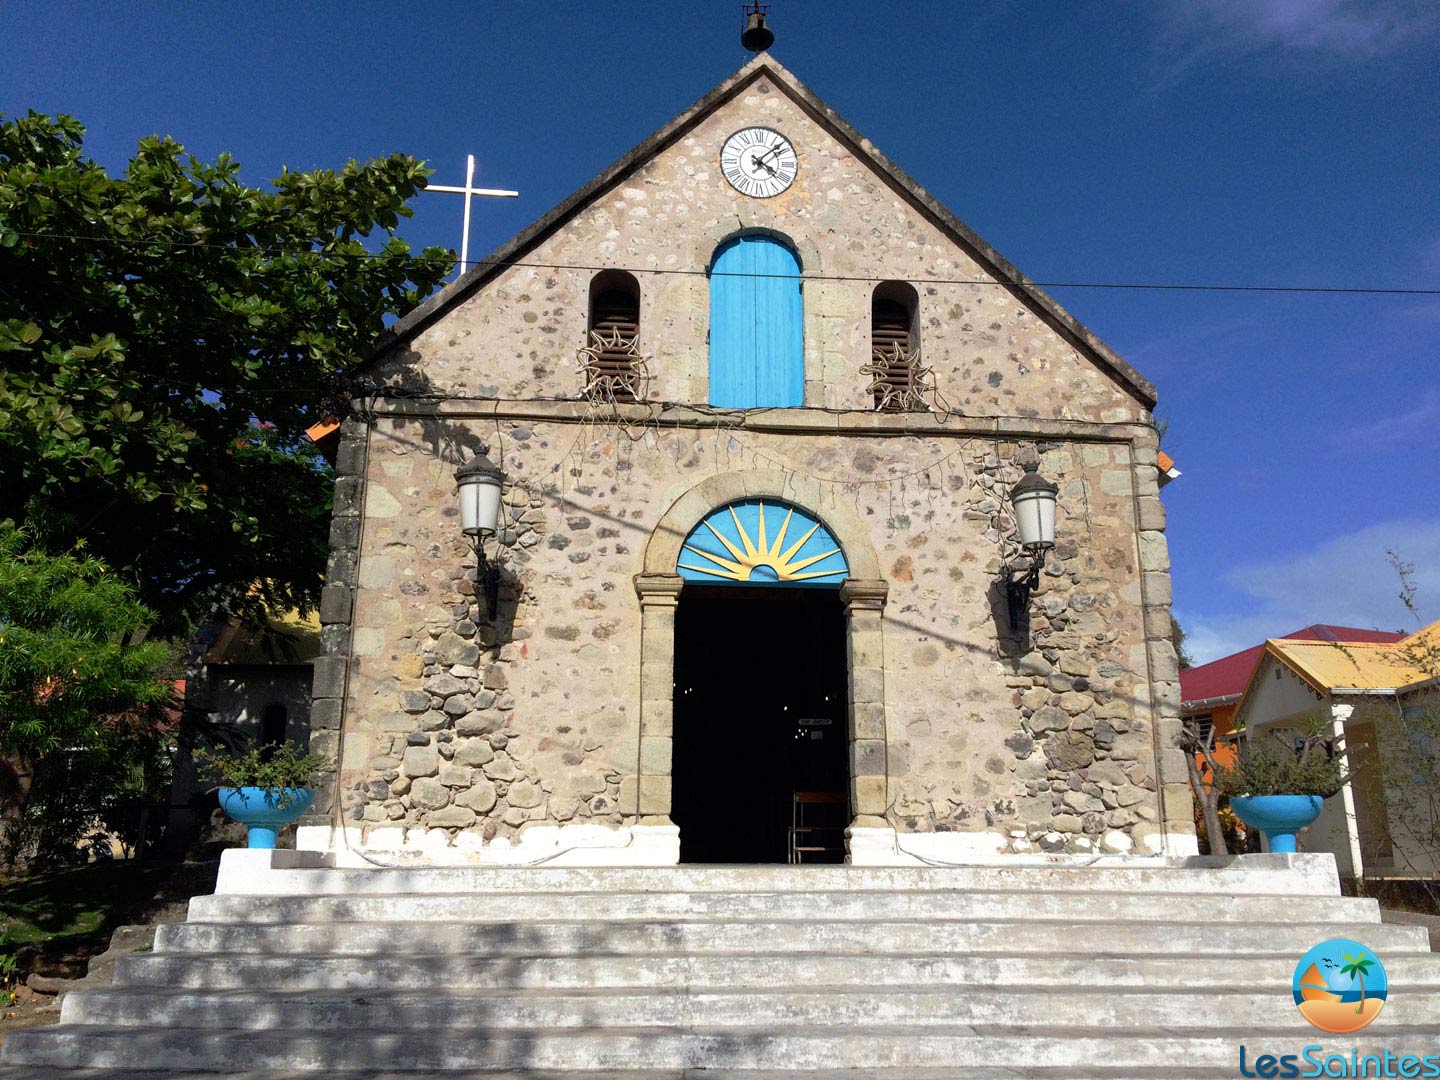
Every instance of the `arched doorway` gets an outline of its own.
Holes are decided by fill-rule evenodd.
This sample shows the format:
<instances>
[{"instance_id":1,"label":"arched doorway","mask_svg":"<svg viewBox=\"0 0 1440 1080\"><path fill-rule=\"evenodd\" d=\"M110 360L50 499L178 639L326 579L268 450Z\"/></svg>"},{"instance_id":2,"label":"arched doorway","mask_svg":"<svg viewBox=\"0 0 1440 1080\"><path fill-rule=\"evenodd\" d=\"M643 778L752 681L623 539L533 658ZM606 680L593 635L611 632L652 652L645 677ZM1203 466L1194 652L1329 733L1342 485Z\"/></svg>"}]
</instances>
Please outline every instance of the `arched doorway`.
<instances>
[{"instance_id":1,"label":"arched doorway","mask_svg":"<svg viewBox=\"0 0 1440 1080\"><path fill-rule=\"evenodd\" d=\"M673 709L672 820L680 827L681 861L695 863L843 862L846 828L850 822L845 615L839 590L850 570L838 541L822 522L805 510L775 499L736 500L707 514L685 538L675 567L684 583L675 616Z\"/></svg>"},{"instance_id":2,"label":"arched doorway","mask_svg":"<svg viewBox=\"0 0 1440 1080\"><path fill-rule=\"evenodd\" d=\"M725 568L723 564L685 548L705 547L711 534L701 524L733 503L765 502L767 549L773 549L779 518L772 517L770 506L797 509L778 555L783 555L809 528L799 528L800 510L811 522L821 522L832 547L840 548L840 561L793 565L825 549L798 550L786 558L788 582L774 566L776 582L770 587L775 598L818 603L834 598L841 612L845 674L844 708L850 830L884 828L888 804L884 611L888 591L865 517L831 488L812 477L780 470L742 470L710 476L678 496L657 523L645 547L643 567L634 579L641 624L639 683L640 724L634 776L622 779L622 810L643 826L671 826L674 788L688 781L674 776L676 657L679 610L682 602L705 600L705 591L726 587L737 601L743 588L762 590L770 559L750 559L744 580L712 586L683 565ZM736 800L743 799L747 762L754 757L739 726L719 757L726 762ZM709 554L740 563L717 539ZM721 520L717 527L744 553L744 543ZM794 573L818 573L810 585L795 584ZM750 537L758 540L758 507ZM841 561L846 568L843 580L834 572Z\"/></svg>"}]
</instances>

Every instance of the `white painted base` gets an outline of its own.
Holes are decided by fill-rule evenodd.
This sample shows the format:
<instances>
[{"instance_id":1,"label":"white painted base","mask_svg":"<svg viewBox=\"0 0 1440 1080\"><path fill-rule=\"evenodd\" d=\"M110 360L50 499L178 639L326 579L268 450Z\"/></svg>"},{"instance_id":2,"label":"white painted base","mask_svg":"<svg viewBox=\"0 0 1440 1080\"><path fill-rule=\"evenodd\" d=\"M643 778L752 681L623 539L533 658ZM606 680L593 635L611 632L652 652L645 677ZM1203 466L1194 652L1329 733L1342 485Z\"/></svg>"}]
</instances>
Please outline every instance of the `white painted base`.
<instances>
[{"instance_id":1,"label":"white painted base","mask_svg":"<svg viewBox=\"0 0 1440 1080\"><path fill-rule=\"evenodd\" d=\"M308 826L297 829L297 850L326 853L334 867L467 866L528 866L535 865L573 867L620 866L665 866L679 863L679 830L677 826L645 825L614 827L599 825L534 826L524 829L516 842L502 837L486 843L478 833L462 831L453 836L444 829L422 830L384 827L366 830L350 825L342 831L329 826Z\"/></svg>"},{"instance_id":2,"label":"white painted base","mask_svg":"<svg viewBox=\"0 0 1440 1080\"><path fill-rule=\"evenodd\" d=\"M971 864L1006 860L1013 857L1004 854L1007 844L1005 836L987 832L935 832L899 834L895 829L886 827L852 827L848 832L851 865L870 866L928 865L937 862L944 864Z\"/></svg>"},{"instance_id":3,"label":"white painted base","mask_svg":"<svg viewBox=\"0 0 1440 1080\"><path fill-rule=\"evenodd\" d=\"M1162 851L1157 844L1153 849L1137 852L1097 847L1094 853L1048 854L1040 851L1018 852L1008 850L1009 838L999 833L983 831L969 832L926 832L900 833L889 827L867 828L852 827L848 832L850 852L849 863L856 866L1099 865L1153 864L1160 859L1181 859L1199 854L1191 837L1178 838L1191 841L1186 851L1183 845L1173 845L1172 850Z\"/></svg>"},{"instance_id":4,"label":"white painted base","mask_svg":"<svg viewBox=\"0 0 1440 1080\"><path fill-rule=\"evenodd\" d=\"M276 865L276 849L229 848L222 851L214 894L252 894L265 891L264 884L278 872ZM281 859L291 853L283 852Z\"/></svg>"},{"instance_id":5,"label":"white painted base","mask_svg":"<svg viewBox=\"0 0 1440 1080\"><path fill-rule=\"evenodd\" d=\"M1034 842L993 831L951 832L900 832L888 827L851 828L848 832L851 865L889 866L900 865L965 865L1041 863L1064 861L1064 857L1043 852ZM1069 859L1083 861L1166 857L1179 859L1199 855L1194 835L1180 834L1169 836L1168 843L1156 832L1143 836L1138 851L1130 834L1109 830L1101 836L1081 841L1093 844L1093 848L1069 852Z\"/></svg>"},{"instance_id":6,"label":"white painted base","mask_svg":"<svg viewBox=\"0 0 1440 1080\"><path fill-rule=\"evenodd\" d=\"M968 863L938 867L890 847L890 859L867 866L795 867L779 865L712 866L607 864L579 862L563 867L552 861L525 869L516 864L438 864L423 857L392 861L357 859L353 851L342 860L333 851L229 849L223 853L215 892L220 895L326 895L356 893L426 894L562 887L589 892L618 890L639 892L732 889L758 891L892 890L915 887L983 890L1139 891L1147 893L1190 892L1213 871L1218 891L1338 896L1340 883L1330 854L1252 855L1189 858L1129 855L1035 854L976 855ZM615 855L627 849L590 849L593 856ZM879 851L878 836L864 836L873 854Z\"/></svg>"},{"instance_id":7,"label":"white painted base","mask_svg":"<svg viewBox=\"0 0 1440 1080\"><path fill-rule=\"evenodd\" d=\"M492 866L663 866L679 864L679 829L675 826L644 825L624 827L571 824L529 826L513 841L503 838L486 843L478 833L384 827L366 829L348 825L343 832L330 826L301 826L297 831L297 851L325 854L327 864L337 867ZM1031 864L1064 863L1068 858L1036 851L1022 852L1007 850L1012 842L1006 835L991 831L898 833L892 828L853 828L849 831L850 865L863 866ZM1127 852L1118 843L1130 837L1117 833L1101 838L1094 853L1071 854L1068 861L1123 861L1127 859L1182 858L1199 855L1193 835L1171 835L1168 849L1161 850L1158 836L1150 836L1144 850Z\"/></svg>"},{"instance_id":8,"label":"white painted base","mask_svg":"<svg viewBox=\"0 0 1440 1080\"><path fill-rule=\"evenodd\" d=\"M1195 834L1181 833L1175 833L1167 836L1166 855L1182 857L1199 855L1198 846L1198 838Z\"/></svg>"}]
</instances>

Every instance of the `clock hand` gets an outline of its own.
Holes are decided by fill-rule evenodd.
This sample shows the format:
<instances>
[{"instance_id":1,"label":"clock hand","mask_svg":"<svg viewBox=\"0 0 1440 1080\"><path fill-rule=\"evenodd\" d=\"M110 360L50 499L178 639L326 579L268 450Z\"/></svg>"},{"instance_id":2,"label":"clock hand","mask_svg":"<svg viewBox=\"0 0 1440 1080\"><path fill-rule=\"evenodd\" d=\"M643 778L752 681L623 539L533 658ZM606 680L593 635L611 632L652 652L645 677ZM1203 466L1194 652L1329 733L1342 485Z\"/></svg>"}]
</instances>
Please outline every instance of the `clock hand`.
<instances>
[{"instance_id":1,"label":"clock hand","mask_svg":"<svg viewBox=\"0 0 1440 1080\"><path fill-rule=\"evenodd\" d=\"M756 167L766 169L772 176L776 174L776 169L772 166L765 162L761 156L752 154L752 165Z\"/></svg>"}]
</instances>

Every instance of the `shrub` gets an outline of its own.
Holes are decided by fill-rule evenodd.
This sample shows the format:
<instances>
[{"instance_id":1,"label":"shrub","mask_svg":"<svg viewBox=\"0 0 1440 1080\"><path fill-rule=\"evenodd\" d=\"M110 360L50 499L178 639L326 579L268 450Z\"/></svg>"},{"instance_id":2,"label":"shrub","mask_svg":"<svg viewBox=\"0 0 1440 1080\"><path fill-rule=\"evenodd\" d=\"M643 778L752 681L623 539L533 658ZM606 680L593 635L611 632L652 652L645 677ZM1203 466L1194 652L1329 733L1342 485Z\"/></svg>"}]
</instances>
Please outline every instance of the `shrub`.
<instances>
[{"instance_id":1,"label":"shrub","mask_svg":"<svg viewBox=\"0 0 1440 1080\"><path fill-rule=\"evenodd\" d=\"M1291 746L1277 739L1246 746L1235 765L1219 769L1215 782L1220 791L1229 797L1284 794L1328 797L1340 791L1351 778L1341 772L1340 762L1321 745L1323 741L1317 735L1300 740L1300 746Z\"/></svg>"},{"instance_id":2,"label":"shrub","mask_svg":"<svg viewBox=\"0 0 1440 1080\"><path fill-rule=\"evenodd\" d=\"M221 782L217 787L250 787L264 789L267 800L273 799L282 809L292 801L294 789L307 787L316 773L326 768L329 762L323 755L300 752L294 744L285 743L277 746L253 747L247 751L202 749L196 753L196 764L201 771L219 778Z\"/></svg>"}]
</instances>

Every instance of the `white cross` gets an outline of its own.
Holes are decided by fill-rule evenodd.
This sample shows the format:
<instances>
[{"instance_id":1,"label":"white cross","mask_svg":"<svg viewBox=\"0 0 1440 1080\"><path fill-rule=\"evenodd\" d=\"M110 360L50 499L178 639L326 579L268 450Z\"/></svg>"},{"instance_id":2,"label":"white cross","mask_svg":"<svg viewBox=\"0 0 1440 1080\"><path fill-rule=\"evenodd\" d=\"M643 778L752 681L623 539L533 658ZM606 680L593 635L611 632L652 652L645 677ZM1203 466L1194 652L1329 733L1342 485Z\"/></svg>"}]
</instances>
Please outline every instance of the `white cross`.
<instances>
[{"instance_id":1,"label":"white cross","mask_svg":"<svg viewBox=\"0 0 1440 1080\"><path fill-rule=\"evenodd\" d=\"M464 194L464 214L459 269L457 276L462 275L468 267L468 246L470 230L470 219L471 201L473 196L509 197L518 197L519 191L496 189L485 189L472 187L475 169L475 158L473 154L467 156L467 169L464 187L437 185L429 185L423 191Z\"/></svg>"}]
</instances>

